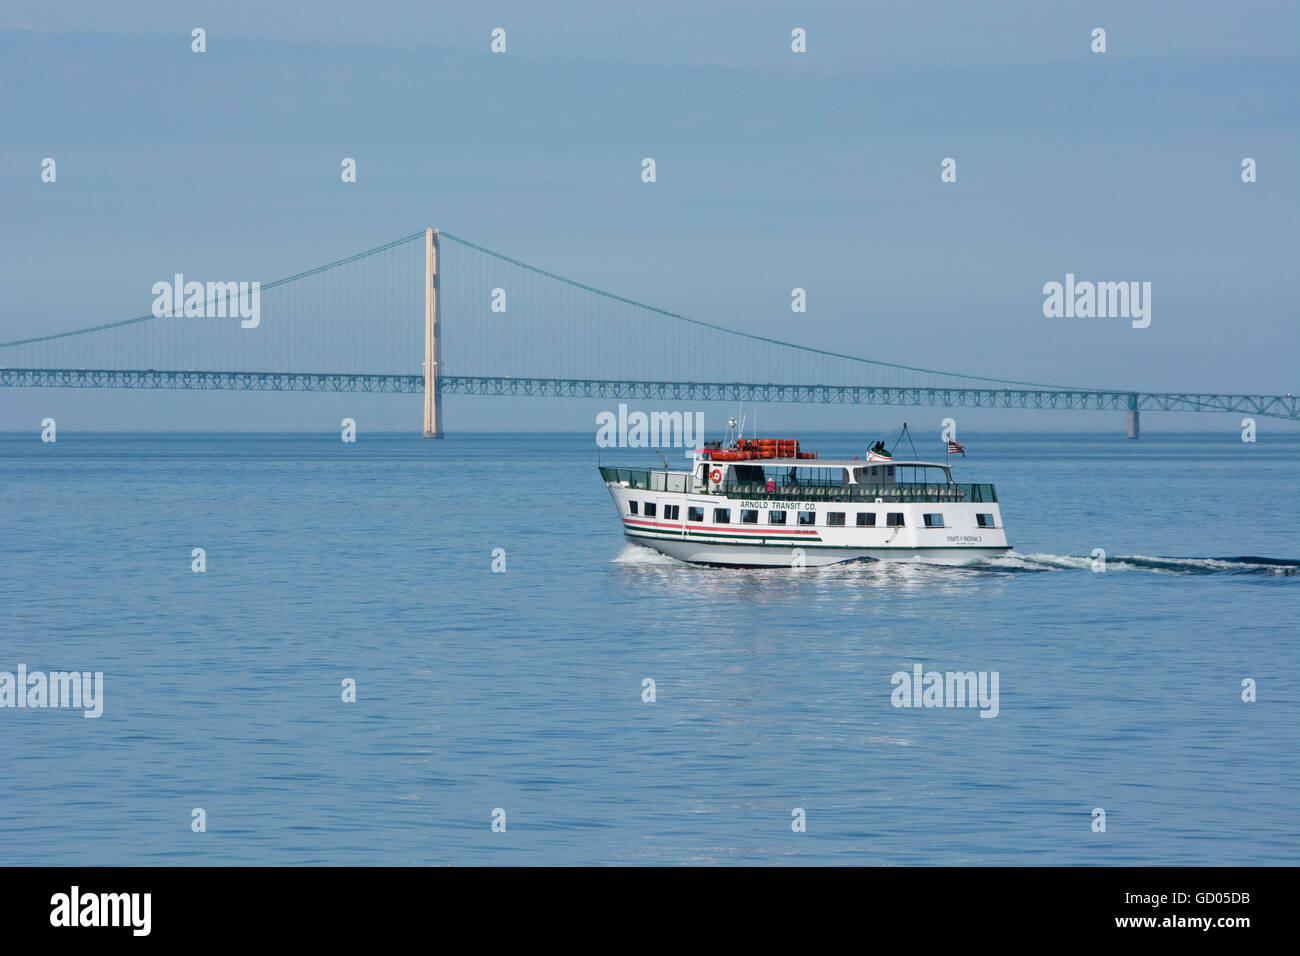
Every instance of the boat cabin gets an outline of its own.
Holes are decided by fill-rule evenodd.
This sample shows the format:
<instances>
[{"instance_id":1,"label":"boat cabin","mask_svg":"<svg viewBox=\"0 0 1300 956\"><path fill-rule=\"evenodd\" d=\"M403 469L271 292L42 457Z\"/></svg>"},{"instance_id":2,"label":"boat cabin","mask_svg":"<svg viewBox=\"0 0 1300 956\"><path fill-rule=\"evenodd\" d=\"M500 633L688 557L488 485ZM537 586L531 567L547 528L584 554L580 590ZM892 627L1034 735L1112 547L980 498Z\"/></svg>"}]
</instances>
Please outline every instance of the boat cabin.
<instances>
[{"instance_id":1,"label":"boat cabin","mask_svg":"<svg viewBox=\"0 0 1300 956\"><path fill-rule=\"evenodd\" d=\"M897 483L928 484L953 484L950 467L943 463L903 460L884 462L869 462L861 459L839 460L770 459L737 463L708 459L696 453L693 472L698 487L743 485L804 486L842 487L892 485Z\"/></svg>"}]
</instances>

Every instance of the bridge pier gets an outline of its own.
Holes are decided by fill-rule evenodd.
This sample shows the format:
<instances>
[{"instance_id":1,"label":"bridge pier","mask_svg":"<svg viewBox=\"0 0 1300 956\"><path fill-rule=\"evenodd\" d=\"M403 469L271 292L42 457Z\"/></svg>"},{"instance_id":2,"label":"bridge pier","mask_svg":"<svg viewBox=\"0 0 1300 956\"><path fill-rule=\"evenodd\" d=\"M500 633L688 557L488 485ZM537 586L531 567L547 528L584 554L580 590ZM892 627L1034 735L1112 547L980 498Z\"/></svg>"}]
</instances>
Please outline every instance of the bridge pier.
<instances>
[{"instance_id":1,"label":"bridge pier","mask_svg":"<svg viewBox=\"0 0 1300 956\"><path fill-rule=\"evenodd\" d=\"M439 284L439 234L437 229L426 229L426 291L424 385L424 415L423 438L443 439L441 397L441 387L439 379L440 353L438 304Z\"/></svg>"},{"instance_id":2,"label":"bridge pier","mask_svg":"<svg viewBox=\"0 0 1300 956\"><path fill-rule=\"evenodd\" d=\"M1127 415L1127 438L1135 440L1140 438L1140 412L1137 407L1137 395L1129 395L1129 409Z\"/></svg>"}]
</instances>

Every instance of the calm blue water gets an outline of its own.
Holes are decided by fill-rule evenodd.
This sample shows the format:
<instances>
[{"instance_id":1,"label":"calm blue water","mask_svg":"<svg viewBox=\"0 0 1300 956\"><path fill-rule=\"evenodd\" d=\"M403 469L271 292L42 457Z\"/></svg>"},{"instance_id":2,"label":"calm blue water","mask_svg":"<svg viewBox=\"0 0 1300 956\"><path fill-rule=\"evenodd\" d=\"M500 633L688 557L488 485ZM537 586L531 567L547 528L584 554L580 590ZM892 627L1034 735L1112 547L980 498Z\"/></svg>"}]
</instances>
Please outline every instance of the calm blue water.
<instances>
[{"instance_id":1,"label":"calm blue water","mask_svg":"<svg viewBox=\"0 0 1300 956\"><path fill-rule=\"evenodd\" d=\"M596 470L592 436L361 436L354 446L328 436L61 435L53 446L33 434L0 436L0 670L103 670L105 715L92 721L73 711L0 709L0 844L6 864L466 863L526 864L679 862L1293 864L1300 849L1300 671L1297 569L1212 558L1300 558L1300 436L1275 426L1254 446L1227 435L962 435L971 457L956 467L958 481L995 481L1016 557L977 569L862 564L796 573L694 569L627 546ZM998 670L1001 713L983 720L974 709L894 709L890 676L919 662L933 670ZM864 436L800 436L823 454L860 454ZM192 548L206 548L207 573L190 572ZM207 833L190 832L193 807L207 811ZM359 701L342 703L340 681L355 678ZM1107 833L1091 832L1092 808L1107 810ZM1240 701L1245 677L1258 681L1258 703ZM791 809L806 809L807 833L791 832ZM493 548L506 549L507 573L491 573ZM654 456L623 452L605 462L650 463ZM1088 570L1097 547L1110 556L1106 573ZM644 677L657 681L657 702L640 701ZM493 808L506 810L507 832L490 831Z\"/></svg>"}]
</instances>

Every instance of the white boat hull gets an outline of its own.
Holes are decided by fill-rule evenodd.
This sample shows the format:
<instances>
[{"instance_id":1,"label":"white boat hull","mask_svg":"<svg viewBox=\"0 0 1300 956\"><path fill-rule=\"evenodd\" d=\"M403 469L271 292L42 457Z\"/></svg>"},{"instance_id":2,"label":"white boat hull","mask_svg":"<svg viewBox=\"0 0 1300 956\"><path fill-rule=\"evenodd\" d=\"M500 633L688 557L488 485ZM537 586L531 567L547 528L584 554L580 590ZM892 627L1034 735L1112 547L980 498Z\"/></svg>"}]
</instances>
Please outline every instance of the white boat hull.
<instances>
[{"instance_id":1,"label":"white boat hull","mask_svg":"<svg viewBox=\"0 0 1300 956\"><path fill-rule=\"evenodd\" d=\"M818 567L855 560L905 561L952 565L966 564L1000 556L1010 551L1009 547L896 547L877 548L801 546L781 544L757 545L708 543L679 538L651 537L627 532L626 539L688 563L728 567Z\"/></svg>"}]
</instances>

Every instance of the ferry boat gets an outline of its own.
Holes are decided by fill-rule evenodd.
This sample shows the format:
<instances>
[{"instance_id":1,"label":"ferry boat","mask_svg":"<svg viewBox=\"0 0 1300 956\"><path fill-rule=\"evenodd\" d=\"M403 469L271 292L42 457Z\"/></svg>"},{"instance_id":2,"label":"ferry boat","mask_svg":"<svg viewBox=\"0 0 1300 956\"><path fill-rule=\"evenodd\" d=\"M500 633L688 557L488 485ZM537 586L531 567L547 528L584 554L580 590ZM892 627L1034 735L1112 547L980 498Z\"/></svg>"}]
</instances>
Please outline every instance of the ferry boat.
<instances>
[{"instance_id":1,"label":"ferry boat","mask_svg":"<svg viewBox=\"0 0 1300 956\"><path fill-rule=\"evenodd\" d=\"M684 471L631 469L600 466L600 471L618 511L626 539L690 563L730 567L775 567L820 566L859 559L904 560L957 564L1001 555L1010 550L993 484L955 484L949 463L897 458L878 441L863 458L828 460L802 449L798 440L738 438L733 418L727 442L710 442L691 452L692 466Z\"/></svg>"}]
</instances>

